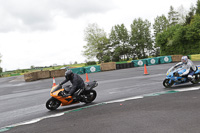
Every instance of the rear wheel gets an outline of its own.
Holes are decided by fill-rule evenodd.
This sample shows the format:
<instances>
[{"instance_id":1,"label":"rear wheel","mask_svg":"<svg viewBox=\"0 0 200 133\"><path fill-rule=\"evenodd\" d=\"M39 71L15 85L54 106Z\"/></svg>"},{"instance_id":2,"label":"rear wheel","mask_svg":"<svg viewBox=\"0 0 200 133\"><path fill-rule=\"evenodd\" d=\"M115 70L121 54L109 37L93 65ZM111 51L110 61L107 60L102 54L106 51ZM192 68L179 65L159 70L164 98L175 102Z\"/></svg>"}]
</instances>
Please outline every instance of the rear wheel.
<instances>
[{"instance_id":1,"label":"rear wheel","mask_svg":"<svg viewBox=\"0 0 200 133\"><path fill-rule=\"evenodd\" d=\"M56 110L60 105L62 103L58 100L52 97L46 102L46 108L52 111L52 110Z\"/></svg>"},{"instance_id":2,"label":"rear wheel","mask_svg":"<svg viewBox=\"0 0 200 133\"><path fill-rule=\"evenodd\" d=\"M163 86L167 88L170 88L174 83L173 79L172 81L171 79L171 83L169 83L170 79L165 79L163 82Z\"/></svg>"},{"instance_id":3,"label":"rear wheel","mask_svg":"<svg viewBox=\"0 0 200 133\"><path fill-rule=\"evenodd\" d=\"M85 92L85 96L86 98L84 102L86 103L90 103L95 100L95 99L97 95L96 91L94 90L90 90Z\"/></svg>"},{"instance_id":4,"label":"rear wheel","mask_svg":"<svg viewBox=\"0 0 200 133\"><path fill-rule=\"evenodd\" d=\"M195 79L192 81L190 82L193 84L197 84L199 82Z\"/></svg>"}]
</instances>

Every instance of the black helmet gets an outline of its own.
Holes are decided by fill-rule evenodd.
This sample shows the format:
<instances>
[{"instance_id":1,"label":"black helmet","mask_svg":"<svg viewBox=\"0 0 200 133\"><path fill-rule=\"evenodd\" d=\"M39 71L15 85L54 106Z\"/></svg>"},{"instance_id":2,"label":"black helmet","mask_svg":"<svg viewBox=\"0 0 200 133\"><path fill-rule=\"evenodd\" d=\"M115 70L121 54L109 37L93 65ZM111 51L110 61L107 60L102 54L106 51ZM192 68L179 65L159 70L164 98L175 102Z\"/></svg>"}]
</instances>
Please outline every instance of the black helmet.
<instances>
[{"instance_id":1,"label":"black helmet","mask_svg":"<svg viewBox=\"0 0 200 133\"><path fill-rule=\"evenodd\" d=\"M71 80L71 78L73 74L74 73L70 70L67 70L65 73L65 78L69 80L70 78Z\"/></svg>"}]
</instances>

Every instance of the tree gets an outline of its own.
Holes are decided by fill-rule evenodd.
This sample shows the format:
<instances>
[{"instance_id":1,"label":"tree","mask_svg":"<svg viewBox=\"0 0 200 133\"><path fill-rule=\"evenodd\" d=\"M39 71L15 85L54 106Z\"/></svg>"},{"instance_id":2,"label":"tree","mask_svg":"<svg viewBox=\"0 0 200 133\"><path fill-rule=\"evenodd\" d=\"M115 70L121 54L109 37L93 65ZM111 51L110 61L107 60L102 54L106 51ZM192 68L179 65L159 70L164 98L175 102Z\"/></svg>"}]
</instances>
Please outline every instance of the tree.
<instances>
[{"instance_id":1,"label":"tree","mask_svg":"<svg viewBox=\"0 0 200 133\"><path fill-rule=\"evenodd\" d=\"M111 45L114 50L115 56L116 56L115 59L117 56L117 60L121 58L119 57L123 57L124 60L128 60L129 58L129 52L128 54L129 48L129 37L127 28L123 25L125 24L120 24L122 25L117 25L113 27L112 26L111 32L109 37Z\"/></svg>"},{"instance_id":2,"label":"tree","mask_svg":"<svg viewBox=\"0 0 200 133\"><path fill-rule=\"evenodd\" d=\"M1 59L2 55L0 53L0 64L2 60ZM0 72L1 74L3 70L0 66Z\"/></svg>"},{"instance_id":3,"label":"tree","mask_svg":"<svg viewBox=\"0 0 200 133\"><path fill-rule=\"evenodd\" d=\"M178 24L174 26L172 26L165 31L161 33L158 34L156 39L156 43L160 46L161 50L161 55L170 55L179 54L186 55L195 54L199 54L200 48L200 39L199 41L200 35L199 33L200 29L200 17L199 15L195 15L191 21L192 22L188 25L182 25Z\"/></svg>"},{"instance_id":4,"label":"tree","mask_svg":"<svg viewBox=\"0 0 200 133\"><path fill-rule=\"evenodd\" d=\"M199 15L200 15L200 0L198 0L196 6L197 6L196 9L196 14Z\"/></svg>"},{"instance_id":5,"label":"tree","mask_svg":"<svg viewBox=\"0 0 200 133\"><path fill-rule=\"evenodd\" d=\"M93 23L95 24L89 24L86 28L84 32L84 36L86 43L87 41L87 43L85 47L84 45L85 51L83 51L83 55L87 57L89 59L95 58L96 57L99 61L99 62L103 61L104 53L106 52L104 52L107 48L108 43L109 45L109 40L106 36L106 32L104 32L104 30L99 28L97 24Z\"/></svg>"},{"instance_id":6,"label":"tree","mask_svg":"<svg viewBox=\"0 0 200 133\"><path fill-rule=\"evenodd\" d=\"M155 21L153 25L154 32L154 36L155 38L157 34L162 32L167 29L167 28L169 24L169 23L166 17L164 16L166 15L161 15L163 16L157 16L155 20L153 21Z\"/></svg>"},{"instance_id":7,"label":"tree","mask_svg":"<svg viewBox=\"0 0 200 133\"><path fill-rule=\"evenodd\" d=\"M162 33L165 29L166 31L169 24L169 23L168 19L164 16L166 15L161 15L163 16L157 16L153 25L154 33L154 47L155 45L154 54L155 56L159 56L160 54L160 49L156 43L156 37L158 33Z\"/></svg>"},{"instance_id":8,"label":"tree","mask_svg":"<svg viewBox=\"0 0 200 133\"><path fill-rule=\"evenodd\" d=\"M33 65L29 68L34 69L35 67Z\"/></svg>"},{"instance_id":9,"label":"tree","mask_svg":"<svg viewBox=\"0 0 200 133\"><path fill-rule=\"evenodd\" d=\"M179 18L178 12L175 11L173 7L174 6L170 6L170 11L168 12L168 16L169 26L176 26L174 25L178 24Z\"/></svg>"},{"instance_id":10,"label":"tree","mask_svg":"<svg viewBox=\"0 0 200 133\"><path fill-rule=\"evenodd\" d=\"M0 52L0 64L2 60L1 61L2 56Z\"/></svg>"},{"instance_id":11,"label":"tree","mask_svg":"<svg viewBox=\"0 0 200 133\"><path fill-rule=\"evenodd\" d=\"M150 28L151 27L151 23L147 20L143 21L140 17L139 19L135 19L131 25L131 32L130 43L132 47L132 51L133 57L134 59L135 55L139 58L144 58L147 56L147 52L149 54L151 54L151 50L153 49L152 46L153 48L152 42L153 42L152 40Z\"/></svg>"},{"instance_id":12,"label":"tree","mask_svg":"<svg viewBox=\"0 0 200 133\"><path fill-rule=\"evenodd\" d=\"M160 33L157 34L156 39L156 43L160 48L161 55L166 55L173 54L171 55L175 54L172 52L176 51L174 46L174 42L173 37L175 33L175 32L178 28L179 25L174 25L176 26L172 26L168 28L164 32Z\"/></svg>"},{"instance_id":13,"label":"tree","mask_svg":"<svg viewBox=\"0 0 200 133\"><path fill-rule=\"evenodd\" d=\"M187 12L186 11L184 7L183 6L182 4L178 9L177 13L178 11L178 24L184 25L183 24L185 23L186 19Z\"/></svg>"},{"instance_id":14,"label":"tree","mask_svg":"<svg viewBox=\"0 0 200 133\"><path fill-rule=\"evenodd\" d=\"M190 8L190 10L188 14L186 16L185 25L186 25L190 24L191 20L192 20L194 15L195 15L195 7L192 5Z\"/></svg>"}]
</instances>

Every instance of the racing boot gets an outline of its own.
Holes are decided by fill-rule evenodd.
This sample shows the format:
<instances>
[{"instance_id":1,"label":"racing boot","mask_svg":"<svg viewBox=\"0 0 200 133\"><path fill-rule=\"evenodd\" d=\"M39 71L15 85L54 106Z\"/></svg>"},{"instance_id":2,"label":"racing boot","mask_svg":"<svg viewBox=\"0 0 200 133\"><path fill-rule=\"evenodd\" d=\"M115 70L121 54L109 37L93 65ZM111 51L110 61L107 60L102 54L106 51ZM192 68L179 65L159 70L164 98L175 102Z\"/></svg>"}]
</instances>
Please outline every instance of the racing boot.
<instances>
[{"instance_id":1,"label":"racing boot","mask_svg":"<svg viewBox=\"0 0 200 133\"><path fill-rule=\"evenodd\" d=\"M189 75L188 76L188 80L190 81L194 81L195 80L195 76Z\"/></svg>"}]
</instances>

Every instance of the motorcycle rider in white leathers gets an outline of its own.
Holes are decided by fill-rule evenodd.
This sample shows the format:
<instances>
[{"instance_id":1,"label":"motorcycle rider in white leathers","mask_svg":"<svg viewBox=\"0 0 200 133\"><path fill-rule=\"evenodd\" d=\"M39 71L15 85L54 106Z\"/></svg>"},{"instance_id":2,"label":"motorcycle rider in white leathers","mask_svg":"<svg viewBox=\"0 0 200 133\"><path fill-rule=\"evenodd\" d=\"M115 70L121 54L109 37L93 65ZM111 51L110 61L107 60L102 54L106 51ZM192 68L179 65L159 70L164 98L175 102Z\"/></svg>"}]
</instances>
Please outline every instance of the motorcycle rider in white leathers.
<instances>
[{"instance_id":1,"label":"motorcycle rider in white leathers","mask_svg":"<svg viewBox=\"0 0 200 133\"><path fill-rule=\"evenodd\" d=\"M188 78L190 81L194 79L194 77L193 76L197 68L196 67L192 61L188 59L188 57L187 56L183 56L181 59L181 62L177 64L173 67L171 69L181 66L182 68L186 70L184 73L180 74L180 76L183 76L188 75Z\"/></svg>"}]
</instances>

